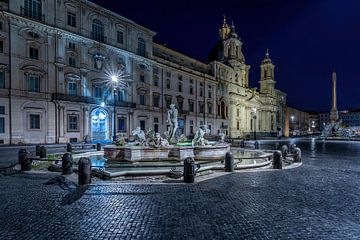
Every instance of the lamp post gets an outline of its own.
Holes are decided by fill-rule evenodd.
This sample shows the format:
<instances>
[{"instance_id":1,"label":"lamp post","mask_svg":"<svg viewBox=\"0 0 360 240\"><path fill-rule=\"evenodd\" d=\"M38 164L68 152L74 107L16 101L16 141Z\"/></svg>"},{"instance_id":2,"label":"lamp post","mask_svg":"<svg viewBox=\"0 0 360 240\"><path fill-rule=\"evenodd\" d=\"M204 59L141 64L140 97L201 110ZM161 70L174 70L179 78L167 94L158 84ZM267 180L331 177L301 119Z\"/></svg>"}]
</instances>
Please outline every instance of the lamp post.
<instances>
[{"instance_id":1,"label":"lamp post","mask_svg":"<svg viewBox=\"0 0 360 240\"><path fill-rule=\"evenodd\" d=\"M295 118L293 114L290 118L291 118L292 128L292 136L294 136L294 118Z\"/></svg>"},{"instance_id":2,"label":"lamp post","mask_svg":"<svg viewBox=\"0 0 360 240\"><path fill-rule=\"evenodd\" d=\"M112 75L111 78L111 80L113 84L113 101L114 99L113 106L114 117L113 120L113 142L115 142L117 141L116 130L116 92L117 88L118 78L116 75Z\"/></svg>"},{"instance_id":3,"label":"lamp post","mask_svg":"<svg viewBox=\"0 0 360 240\"><path fill-rule=\"evenodd\" d=\"M251 115L253 119L254 133L254 140L256 140L256 120L257 116L256 115L257 110L254 106L254 108L252 108Z\"/></svg>"}]
</instances>

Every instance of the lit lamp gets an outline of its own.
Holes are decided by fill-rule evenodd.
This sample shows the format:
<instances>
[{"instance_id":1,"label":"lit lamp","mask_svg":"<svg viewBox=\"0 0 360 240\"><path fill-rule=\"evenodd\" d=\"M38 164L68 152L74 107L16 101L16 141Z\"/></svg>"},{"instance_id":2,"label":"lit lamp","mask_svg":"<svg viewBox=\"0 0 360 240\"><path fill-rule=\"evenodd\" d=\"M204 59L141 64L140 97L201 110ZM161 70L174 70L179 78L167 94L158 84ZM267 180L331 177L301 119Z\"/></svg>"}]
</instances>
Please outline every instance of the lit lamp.
<instances>
[{"instance_id":1,"label":"lit lamp","mask_svg":"<svg viewBox=\"0 0 360 240\"><path fill-rule=\"evenodd\" d=\"M292 134L294 137L294 118L295 118L293 114L290 118L291 118L292 126Z\"/></svg>"},{"instance_id":2,"label":"lit lamp","mask_svg":"<svg viewBox=\"0 0 360 240\"><path fill-rule=\"evenodd\" d=\"M115 142L117 141L116 130L116 92L118 80L118 77L116 75L112 75L111 78L113 85L113 100L114 98L113 107L114 116L113 121L113 141Z\"/></svg>"},{"instance_id":3,"label":"lit lamp","mask_svg":"<svg viewBox=\"0 0 360 240\"><path fill-rule=\"evenodd\" d=\"M253 107L251 113L251 115L253 119L254 133L254 140L256 140L256 122L257 114L256 116L257 110L255 107Z\"/></svg>"}]
</instances>

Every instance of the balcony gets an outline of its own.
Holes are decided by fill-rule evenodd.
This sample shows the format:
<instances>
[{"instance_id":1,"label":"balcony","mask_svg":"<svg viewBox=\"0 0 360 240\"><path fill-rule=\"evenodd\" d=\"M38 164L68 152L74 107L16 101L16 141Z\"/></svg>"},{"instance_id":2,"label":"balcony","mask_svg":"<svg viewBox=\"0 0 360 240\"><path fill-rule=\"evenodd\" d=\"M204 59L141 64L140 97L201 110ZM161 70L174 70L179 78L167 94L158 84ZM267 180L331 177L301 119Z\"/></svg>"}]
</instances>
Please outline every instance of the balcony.
<instances>
[{"instance_id":1,"label":"balcony","mask_svg":"<svg viewBox=\"0 0 360 240\"><path fill-rule=\"evenodd\" d=\"M144 57L148 57L148 52L144 51L140 49L137 49L137 54Z\"/></svg>"},{"instance_id":2,"label":"balcony","mask_svg":"<svg viewBox=\"0 0 360 240\"><path fill-rule=\"evenodd\" d=\"M95 40L100 42L105 43L107 42L107 37L103 35L99 34L95 34L94 32L90 32L91 36L91 38Z\"/></svg>"},{"instance_id":3,"label":"balcony","mask_svg":"<svg viewBox=\"0 0 360 240\"><path fill-rule=\"evenodd\" d=\"M20 9L20 14L25 17L33 19L39 21L44 22L45 20L45 16L43 13L42 15L40 11L32 11L26 8L22 7Z\"/></svg>"},{"instance_id":4,"label":"balcony","mask_svg":"<svg viewBox=\"0 0 360 240\"><path fill-rule=\"evenodd\" d=\"M101 101L97 98L82 96L77 96L65 94L58 93L54 93L52 98L53 100L57 100L73 102L78 102L90 104L96 104L100 105L101 103ZM136 104L131 102L124 102L116 101L115 104L119 107L132 108L136 108ZM108 105L113 106L114 102L115 101L106 101L105 104Z\"/></svg>"}]
</instances>

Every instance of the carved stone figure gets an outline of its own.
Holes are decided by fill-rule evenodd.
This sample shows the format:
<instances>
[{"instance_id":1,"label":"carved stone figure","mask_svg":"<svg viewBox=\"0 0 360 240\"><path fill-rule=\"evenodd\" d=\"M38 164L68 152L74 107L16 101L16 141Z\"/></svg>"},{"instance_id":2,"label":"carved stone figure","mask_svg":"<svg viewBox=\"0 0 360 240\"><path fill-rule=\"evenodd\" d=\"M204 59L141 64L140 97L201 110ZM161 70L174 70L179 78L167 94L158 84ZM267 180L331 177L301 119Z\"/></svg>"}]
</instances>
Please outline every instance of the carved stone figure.
<instances>
[{"instance_id":1,"label":"carved stone figure","mask_svg":"<svg viewBox=\"0 0 360 240\"><path fill-rule=\"evenodd\" d=\"M178 110L176 109L175 104L170 104L170 109L168 110L167 119L167 124L168 122L170 126L168 130L169 138L168 140L171 142L174 142L177 129L178 129Z\"/></svg>"},{"instance_id":2,"label":"carved stone figure","mask_svg":"<svg viewBox=\"0 0 360 240\"><path fill-rule=\"evenodd\" d=\"M219 142L222 143L226 142L225 141L225 133L221 132L219 134L220 138Z\"/></svg>"},{"instance_id":3,"label":"carved stone figure","mask_svg":"<svg viewBox=\"0 0 360 240\"><path fill-rule=\"evenodd\" d=\"M135 142L139 145L144 145L146 143L146 139L144 131L143 130L142 131L140 127L136 127L136 129L132 131L132 134L135 138Z\"/></svg>"},{"instance_id":4,"label":"carved stone figure","mask_svg":"<svg viewBox=\"0 0 360 240\"><path fill-rule=\"evenodd\" d=\"M208 144L208 142L204 137L205 134L209 133L209 130L208 130L206 125L202 125L196 132L193 139L192 144L194 146L204 146Z\"/></svg>"},{"instance_id":5,"label":"carved stone figure","mask_svg":"<svg viewBox=\"0 0 360 240\"><path fill-rule=\"evenodd\" d=\"M101 70L102 68L103 63L105 59L106 58L98 53L97 52L94 56L95 66L96 69Z\"/></svg>"}]
</instances>

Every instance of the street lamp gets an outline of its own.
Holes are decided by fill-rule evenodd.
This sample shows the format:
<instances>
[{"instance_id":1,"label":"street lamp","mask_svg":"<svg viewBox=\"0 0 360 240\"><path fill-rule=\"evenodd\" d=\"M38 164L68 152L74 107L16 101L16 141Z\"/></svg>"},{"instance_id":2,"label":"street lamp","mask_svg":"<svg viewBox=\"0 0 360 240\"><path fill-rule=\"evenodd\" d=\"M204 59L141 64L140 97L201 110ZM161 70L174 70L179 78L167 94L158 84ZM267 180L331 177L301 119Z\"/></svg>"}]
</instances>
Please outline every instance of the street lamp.
<instances>
[{"instance_id":1,"label":"street lamp","mask_svg":"<svg viewBox=\"0 0 360 240\"><path fill-rule=\"evenodd\" d=\"M113 120L113 142L115 142L117 141L116 130L116 92L117 88L118 78L116 75L112 75L111 78L111 79L113 83L113 101L114 99L113 106L114 117Z\"/></svg>"},{"instance_id":2,"label":"street lamp","mask_svg":"<svg viewBox=\"0 0 360 240\"><path fill-rule=\"evenodd\" d=\"M251 115L253 119L254 133L254 140L256 140L256 120L257 116L256 115L257 110L254 106L254 108L252 108Z\"/></svg>"},{"instance_id":3,"label":"street lamp","mask_svg":"<svg viewBox=\"0 0 360 240\"><path fill-rule=\"evenodd\" d=\"M290 118L291 118L292 128L292 136L294 136L294 118L295 118L293 114Z\"/></svg>"}]
</instances>

